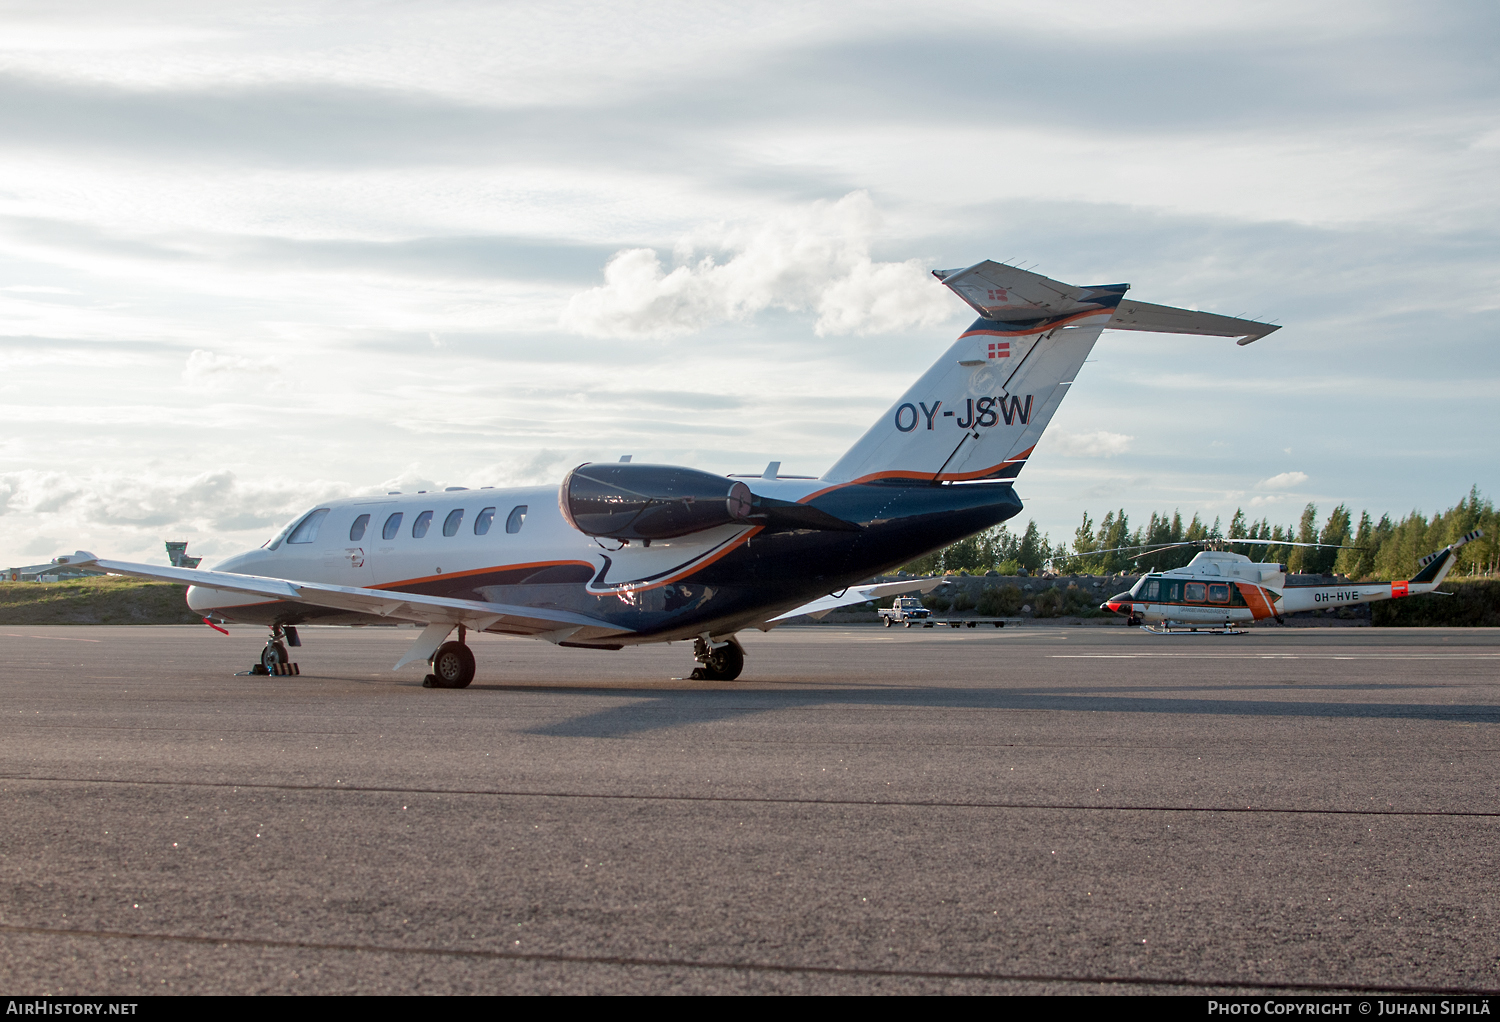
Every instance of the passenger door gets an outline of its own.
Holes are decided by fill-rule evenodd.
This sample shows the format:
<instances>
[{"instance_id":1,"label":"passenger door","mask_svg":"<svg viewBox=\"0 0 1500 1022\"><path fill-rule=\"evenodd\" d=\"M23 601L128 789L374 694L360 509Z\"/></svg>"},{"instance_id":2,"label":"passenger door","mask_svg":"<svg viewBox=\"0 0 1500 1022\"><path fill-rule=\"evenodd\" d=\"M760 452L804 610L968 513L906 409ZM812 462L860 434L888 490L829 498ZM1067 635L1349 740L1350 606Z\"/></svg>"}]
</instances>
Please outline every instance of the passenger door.
<instances>
[{"instance_id":1,"label":"passenger door","mask_svg":"<svg viewBox=\"0 0 1500 1022\"><path fill-rule=\"evenodd\" d=\"M329 579L336 584L363 587L373 586L375 578L373 563L380 538L380 530L385 517L383 510L394 502L386 501L359 502L347 508L337 524L339 532L329 536L330 559L327 563L332 575Z\"/></svg>"}]
</instances>

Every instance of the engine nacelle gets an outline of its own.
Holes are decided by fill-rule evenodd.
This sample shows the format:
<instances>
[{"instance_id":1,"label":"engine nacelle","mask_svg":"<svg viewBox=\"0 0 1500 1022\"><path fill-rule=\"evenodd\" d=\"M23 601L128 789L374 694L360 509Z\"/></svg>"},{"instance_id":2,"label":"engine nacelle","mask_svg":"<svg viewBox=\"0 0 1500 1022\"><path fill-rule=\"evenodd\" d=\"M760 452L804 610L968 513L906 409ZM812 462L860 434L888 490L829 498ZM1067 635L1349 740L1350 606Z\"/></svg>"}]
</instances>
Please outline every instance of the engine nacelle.
<instances>
[{"instance_id":1,"label":"engine nacelle","mask_svg":"<svg viewBox=\"0 0 1500 1022\"><path fill-rule=\"evenodd\" d=\"M626 463L586 463L572 470L561 483L559 501L562 514L574 528L588 535L625 540L667 539L744 521L752 512L753 495L745 483L702 471L672 466Z\"/></svg>"}]
</instances>

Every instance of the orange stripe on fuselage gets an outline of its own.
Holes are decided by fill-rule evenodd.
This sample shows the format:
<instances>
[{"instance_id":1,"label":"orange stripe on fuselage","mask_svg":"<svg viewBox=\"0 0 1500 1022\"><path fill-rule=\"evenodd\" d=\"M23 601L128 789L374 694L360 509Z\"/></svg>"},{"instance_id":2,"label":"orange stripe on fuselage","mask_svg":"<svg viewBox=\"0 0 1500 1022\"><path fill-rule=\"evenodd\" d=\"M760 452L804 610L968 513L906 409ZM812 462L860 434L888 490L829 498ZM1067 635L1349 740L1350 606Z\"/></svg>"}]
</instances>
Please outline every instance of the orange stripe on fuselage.
<instances>
[{"instance_id":1,"label":"orange stripe on fuselage","mask_svg":"<svg viewBox=\"0 0 1500 1022\"><path fill-rule=\"evenodd\" d=\"M1275 610L1266 591L1259 587L1242 583L1236 583L1238 590L1250 609L1255 620L1260 620L1275 616Z\"/></svg>"},{"instance_id":2,"label":"orange stripe on fuselage","mask_svg":"<svg viewBox=\"0 0 1500 1022\"><path fill-rule=\"evenodd\" d=\"M998 464L985 469L967 473L945 473L935 478L931 473L902 470L892 470L873 473L859 477L846 483L835 484L798 499L797 503L806 503L826 493L848 486L891 479L908 479L914 481L961 481L982 478L992 474L1009 465L1027 460L1034 450L1034 445L1021 453Z\"/></svg>"}]
</instances>

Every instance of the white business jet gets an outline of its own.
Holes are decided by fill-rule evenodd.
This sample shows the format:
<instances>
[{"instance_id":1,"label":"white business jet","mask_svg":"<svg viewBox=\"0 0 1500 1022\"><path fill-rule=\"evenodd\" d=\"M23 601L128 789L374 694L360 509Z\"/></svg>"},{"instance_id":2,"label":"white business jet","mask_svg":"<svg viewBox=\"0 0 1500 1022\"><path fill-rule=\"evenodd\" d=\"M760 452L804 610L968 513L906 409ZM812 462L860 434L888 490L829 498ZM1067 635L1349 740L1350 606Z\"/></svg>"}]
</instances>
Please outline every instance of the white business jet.
<instances>
[{"instance_id":1,"label":"white business jet","mask_svg":"<svg viewBox=\"0 0 1500 1022\"><path fill-rule=\"evenodd\" d=\"M633 644L692 640L699 679L732 680L740 675L745 657L735 633L896 593L931 590L940 578L867 585L870 578L1012 517L1023 507L1011 487L1102 331L1106 328L1234 337L1243 345L1278 329L1268 324L1125 300L1128 285L1074 286L989 260L969 269L933 272L980 316L821 478L779 475L777 462L759 476L720 476L690 468L625 462L582 464L555 486L464 489L336 500L308 509L262 547L233 556L210 570L162 567L103 559L82 551L64 560L77 566L189 585L188 604L209 619L265 624L271 631L257 672L285 673L298 624L417 623L426 626L396 666L429 662L428 686L462 688L471 683L477 666L464 637L469 629L537 638L560 645L610 650Z\"/></svg>"}]
</instances>

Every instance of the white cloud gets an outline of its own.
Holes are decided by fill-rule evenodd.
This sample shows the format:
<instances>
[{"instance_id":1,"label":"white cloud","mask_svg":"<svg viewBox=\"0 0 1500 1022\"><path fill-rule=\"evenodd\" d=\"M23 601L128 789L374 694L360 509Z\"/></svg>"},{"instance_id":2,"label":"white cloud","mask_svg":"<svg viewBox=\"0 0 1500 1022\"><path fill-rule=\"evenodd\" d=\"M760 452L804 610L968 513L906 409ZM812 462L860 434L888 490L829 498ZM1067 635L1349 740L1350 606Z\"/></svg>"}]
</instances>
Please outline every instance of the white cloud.
<instances>
[{"instance_id":1,"label":"white cloud","mask_svg":"<svg viewBox=\"0 0 1500 1022\"><path fill-rule=\"evenodd\" d=\"M1306 482L1309 478L1306 473L1298 471L1290 471L1281 473L1261 481L1257 487L1264 490L1287 490L1295 488Z\"/></svg>"},{"instance_id":2,"label":"white cloud","mask_svg":"<svg viewBox=\"0 0 1500 1022\"><path fill-rule=\"evenodd\" d=\"M1110 457L1127 452L1135 437L1101 430L1093 432L1078 433L1063 431L1048 434L1048 450L1066 457Z\"/></svg>"},{"instance_id":3,"label":"white cloud","mask_svg":"<svg viewBox=\"0 0 1500 1022\"><path fill-rule=\"evenodd\" d=\"M605 285L574 295L560 321L564 327L587 335L657 337L688 333L723 322L742 320L768 308L816 312L815 332L819 335L880 333L940 323L958 311L952 299L932 277L921 261L875 262L868 251L880 222L873 203L865 192L854 192L835 202L820 201L755 225L711 228L684 239L674 249L675 267L668 273L654 249L643 248L620 250L605 266ZM723 263L711 252L697 255L705 249L734 253Z\"/></svg>"},{"instance_id":4,"label":"white cloud","mask_svg":"<svg viewBox=\"0 0 1500 1022\"><path fill-rule=\"evenodd\" d=\"M240 356L219 354L201 349L194 349L187 359L182 374L183 381L191 386L211 389L253 385L257 377L262 379L279 376L281 370L270 360L254 360Z\"/></svg>"}]
</instances>

